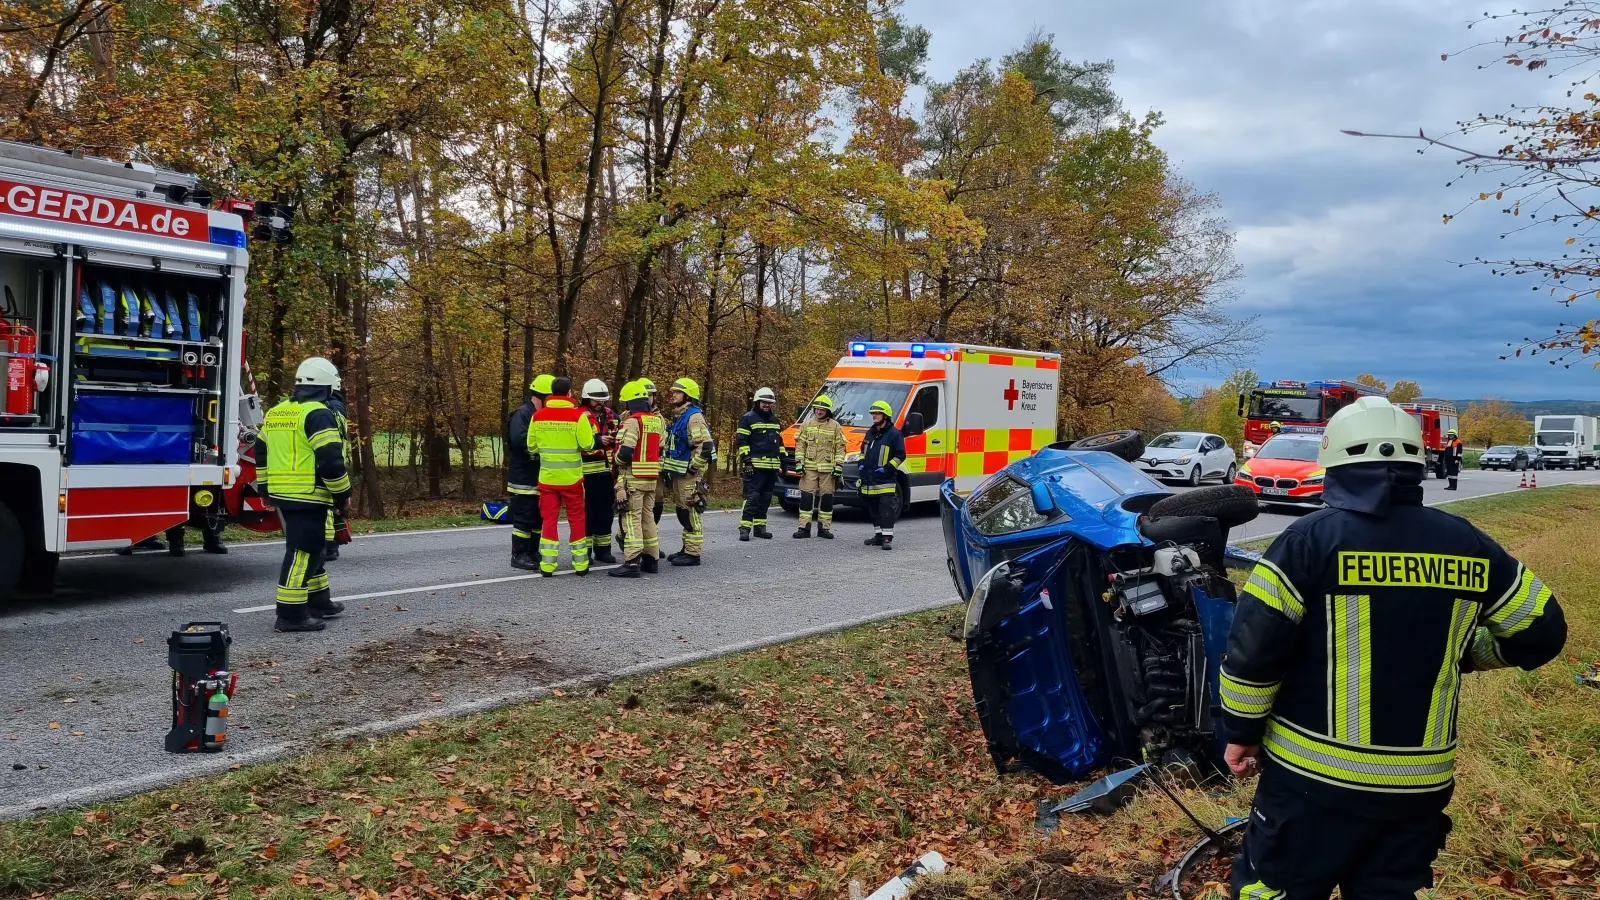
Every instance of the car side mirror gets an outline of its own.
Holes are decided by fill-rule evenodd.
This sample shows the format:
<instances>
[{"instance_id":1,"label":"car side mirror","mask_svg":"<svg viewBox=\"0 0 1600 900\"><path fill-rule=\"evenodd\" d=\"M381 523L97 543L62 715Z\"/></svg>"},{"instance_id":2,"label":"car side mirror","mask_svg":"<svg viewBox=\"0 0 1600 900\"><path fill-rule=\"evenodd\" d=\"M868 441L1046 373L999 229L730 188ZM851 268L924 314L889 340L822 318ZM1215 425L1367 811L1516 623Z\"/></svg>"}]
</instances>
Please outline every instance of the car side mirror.
<instances>
[{"instance_id":1,"label":"car side mirror","mask_svg":"<svg viewBox=\"0 0 1600 900\"><path fill-rule=\"evenodd\" d=\"M925 430L923 413L918 412L909 412L906 417L904 436L913 436L923 434Z\"/></svg>"},{"instance_id":2,"label":"car side mirror","mask_svg":"<svg viewBox=\"0 0 1600 900\"><path fill-rule=\"evenodd\" d=\"M1237 415L1243 417L1245 409L1246 395L1243 393L1238 394Z\"/></svg>"},{"instance_id":3,"label":"car side mirror","mask_svg":"<svg viewBox=\"0 0 1600 900\"><path fill-rule=\"evenodd\" d=\"M1034 508L1039 514L1048 518L1057 508L1053 498L1050 493L1047 482L1041 481L1032 484L1030 489Z\"/></svg>"}]
</instances>

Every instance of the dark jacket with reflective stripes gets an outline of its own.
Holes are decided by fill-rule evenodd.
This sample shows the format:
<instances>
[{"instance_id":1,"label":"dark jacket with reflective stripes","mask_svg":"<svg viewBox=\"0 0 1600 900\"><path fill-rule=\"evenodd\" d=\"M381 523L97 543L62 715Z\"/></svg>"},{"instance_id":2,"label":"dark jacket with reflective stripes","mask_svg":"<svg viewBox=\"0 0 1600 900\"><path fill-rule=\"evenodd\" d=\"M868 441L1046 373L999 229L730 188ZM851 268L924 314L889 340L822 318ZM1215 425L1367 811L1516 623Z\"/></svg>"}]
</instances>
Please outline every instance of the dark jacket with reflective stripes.
<instances>
[{"instance_id":1,"label":"dark jacket with reflective stripes","mask_svg":"<svg viewBox=\"0 0 1600 900\"><path fill-rule=\"evenodd\" d=\"M508 418L505 446L506 450L508 489L514 493L536 493L539 480L539 459L529 453L527 435L535 411L532 400L528 400L515 409Z\"/></svg>"},{"instance_id":2,"label":"dark jacket with reflective stripes","mask_svg":"<svg viewBox=\"0 0 1600 900\"><path fill-rule=\"evenodd\" d=\"M1532 670L1557 656L1565 640L1566 625L1558 602L1539 578L1466 520L1421 504L1420 488L1399 496L1382 516L1331 507L1294 522L1268 549L1241 593L1222 668L1223 727L1229 743L1265 746L1266 777L1290 783L1310 800L1386 818L1419 815L1445 808L1453 786L1457 707L1462 673L1511 666Z\"/></svg>"},{"instance_id":3,"label":"dark jacket with reflective stripes","mask_svg":"<svg viewBox=\"0 0 1600 900\"><path fill-rule=\"evenodd\" d=\"M736 432L736 444L738 459L742 463L747 460L756 469L779 470L783 444L781 436L782 427L773 413L763 411L757 406L743 415L739 421Z\"/></svg>"}]
</instances>

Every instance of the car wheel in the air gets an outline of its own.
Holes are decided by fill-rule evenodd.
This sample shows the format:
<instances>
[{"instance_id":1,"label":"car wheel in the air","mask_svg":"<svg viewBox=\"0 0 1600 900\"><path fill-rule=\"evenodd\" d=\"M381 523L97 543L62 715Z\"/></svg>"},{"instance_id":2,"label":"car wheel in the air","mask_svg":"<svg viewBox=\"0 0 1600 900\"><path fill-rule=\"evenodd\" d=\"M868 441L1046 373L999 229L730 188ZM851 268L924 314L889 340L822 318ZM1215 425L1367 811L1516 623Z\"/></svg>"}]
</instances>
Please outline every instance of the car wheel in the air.
<instances>
[{"instance_id":1,"label":"car wheel in the air","mask_svg":"<svg viewBox=\"0 0 1600 900\"><path fill-rule=\"evenodd\" d=\"M1142 433L1136 430L1120 430L1093 435L1074 442L1068 446L1068 450L1092 450L1110 453L1129 462L1137 461L1144 453L1145 445Z\"/></svg>"},{"instance_id":2,"label":"car wheel in the air","mask_svg":"<svg viewBox=\"0 0 1600 900\"><path fill-rule=\"evenodd\" d=\"M1148 513L1151 517L1174 516L1207 516L1215 518L1225 527L1233 527L1252 521L1261 511L1256 493L1248 486L1231 484L1206 487L1162 498L1149 508Z\"/></svg>"}]
</instances>

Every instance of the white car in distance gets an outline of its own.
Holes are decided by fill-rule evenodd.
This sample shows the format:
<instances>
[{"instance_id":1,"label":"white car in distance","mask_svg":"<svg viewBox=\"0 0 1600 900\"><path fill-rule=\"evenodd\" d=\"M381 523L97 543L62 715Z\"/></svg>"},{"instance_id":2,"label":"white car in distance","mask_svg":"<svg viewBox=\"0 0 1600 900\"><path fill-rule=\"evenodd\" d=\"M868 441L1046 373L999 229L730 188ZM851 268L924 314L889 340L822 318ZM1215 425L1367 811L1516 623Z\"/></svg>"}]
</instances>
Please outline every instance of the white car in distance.
<instances>
[{"instance_id":1,"label":"white car in distance","mask_svg":"<svg viewBox=\"0 0 1600 900\"><path fill-rule=\"evenodd\" d=\"M1192 486L1198 485L1206 478L1219 478L1223 484L1232 484L1237 472L1237 458L1234 450L1221 436L1199 432L1166 432L1150 440L1136 465L1147 474L1158 479L1180 481Z\"/></svg>"}]
</instances>

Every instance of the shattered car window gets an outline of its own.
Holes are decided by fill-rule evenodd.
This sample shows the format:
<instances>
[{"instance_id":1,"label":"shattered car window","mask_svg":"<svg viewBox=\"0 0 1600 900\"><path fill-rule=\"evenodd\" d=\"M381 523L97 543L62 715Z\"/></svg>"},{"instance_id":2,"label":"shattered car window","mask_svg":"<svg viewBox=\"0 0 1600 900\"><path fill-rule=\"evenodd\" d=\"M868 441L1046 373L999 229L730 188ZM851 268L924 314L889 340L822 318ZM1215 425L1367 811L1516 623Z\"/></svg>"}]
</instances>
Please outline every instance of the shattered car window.
<instances>
[{"instance_id":1,"label":"shattered car window","mask_svg":"<svg viewBox=\"0 0 1600 900\"><path fill-rule=\"evenodd\" d=\"M1036 527L1049 520L1035 509L1030 488L1017 479L1004 476L983 487L968 500L967 509L977 530L986 535L1001 535Z\"/></svg>"}]
</instances>

